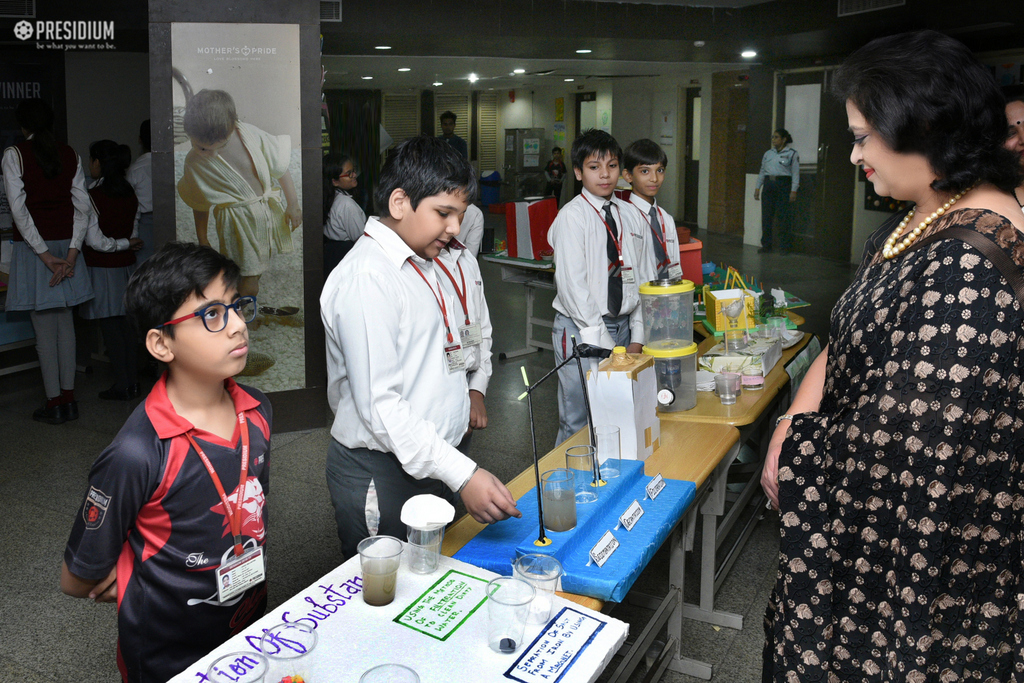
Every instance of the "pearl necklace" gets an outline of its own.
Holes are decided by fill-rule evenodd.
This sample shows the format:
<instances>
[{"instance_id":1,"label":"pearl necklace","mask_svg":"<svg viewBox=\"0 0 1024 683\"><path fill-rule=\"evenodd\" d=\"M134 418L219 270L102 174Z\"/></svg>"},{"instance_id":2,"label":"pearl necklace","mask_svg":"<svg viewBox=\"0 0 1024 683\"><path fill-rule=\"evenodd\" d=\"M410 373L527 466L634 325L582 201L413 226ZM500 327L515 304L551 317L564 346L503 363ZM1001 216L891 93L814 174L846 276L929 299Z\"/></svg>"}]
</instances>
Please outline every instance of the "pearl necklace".
<instances>
[{"instance_id":1,"label":"pearl necklace","mask_svg":"<svg viewBox=\"0 0 1024 683\"><path fill-rule=\"evenodd\" d=\"M922 221L901 241L897 242L900 236L915 214L916 209L912 209L888 238L882 248L882 254L884 258L891 259L900 254L916 240L929 225L945 213L965 194L975 187L972 186L955 195Z\"/></svg>"}]
</instances>

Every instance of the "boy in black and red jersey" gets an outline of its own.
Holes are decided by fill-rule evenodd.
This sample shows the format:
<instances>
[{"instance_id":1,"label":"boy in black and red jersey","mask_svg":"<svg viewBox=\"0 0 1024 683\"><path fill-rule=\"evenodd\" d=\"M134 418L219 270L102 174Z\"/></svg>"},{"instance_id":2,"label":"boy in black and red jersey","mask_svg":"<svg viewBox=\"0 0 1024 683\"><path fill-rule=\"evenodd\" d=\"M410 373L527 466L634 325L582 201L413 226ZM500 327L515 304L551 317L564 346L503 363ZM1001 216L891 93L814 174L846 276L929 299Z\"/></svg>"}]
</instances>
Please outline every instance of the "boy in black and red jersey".
<instances>
[{"instance_id":1,"label":"boy in black and red jersey","mask_svg":"<svg viewBox=\"0 0 1024 683\"><path fill-rule=\"evenodd\" d=\"M248 349L247 323L255 316L255 298L238 296L239 266L209 247L171 242L142 264L129 281L125 296L128 316L145 336L146 349L168 369L91 468L87 495L74 523L62 565L61 588L67 594L100 602L117 601L119 635L117 660L124 682L165 682L263 614L267 603L263 550L267 531L266 502L272 411L262 392L237 385L231 378L244 368Z\"/></svg>"}]
</instances>

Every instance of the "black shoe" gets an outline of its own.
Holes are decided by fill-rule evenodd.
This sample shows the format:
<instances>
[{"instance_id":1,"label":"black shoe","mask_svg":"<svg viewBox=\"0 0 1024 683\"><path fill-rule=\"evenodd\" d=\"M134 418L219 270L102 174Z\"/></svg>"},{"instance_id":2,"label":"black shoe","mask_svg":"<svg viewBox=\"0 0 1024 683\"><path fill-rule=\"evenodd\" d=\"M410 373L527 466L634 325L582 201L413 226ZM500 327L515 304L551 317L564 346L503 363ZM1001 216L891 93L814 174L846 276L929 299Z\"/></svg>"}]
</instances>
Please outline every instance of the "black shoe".
<instances>
[{"instance_id":1,"label":"black shoe","mask_svg":"<svg viewBox=\"0 0 1024 683\"><path fill-rule=\"evenodd\" d=\"M769 246L763 246L758 249L758 254L771 253L773 249Z\"/></svg>"},{"instance_id":2,"label":"black shoe","mask_svg":"<svg viewBox=\"0 0 1024 683\"><path fill-rule=\"evenodd\" d=\"M44 405L43 407L34 411L32 418L36 421L48 424L55 425L63 424L68 419L62 410L63 405L51 406Z\"/></svg>"},{"instance_id":3,"label":"black shoe","mask_svg":"<svg viewBox=\"0 0 1024 683\"><path fill-rule=\"evenodd\" d=\"M118 401L128 401L138 395L138 384L134 385L136 392L134 396L132 393L132 387L120 388L115 384L108 389L104 391L99 392L99 398L103 400Z\"/></svg>"},{"instance_id":4,"label":"black shoe","mask_svg":"<svg viewBox=\"0 0 1024 683\"><path fill-rule=\"evenodd\" d=\"M67 403L63 403L58 406L61 415L64 419L64 421L70 421L77 420L79 417L78 401L72 401Z\"/></svg>"}]
</instances>

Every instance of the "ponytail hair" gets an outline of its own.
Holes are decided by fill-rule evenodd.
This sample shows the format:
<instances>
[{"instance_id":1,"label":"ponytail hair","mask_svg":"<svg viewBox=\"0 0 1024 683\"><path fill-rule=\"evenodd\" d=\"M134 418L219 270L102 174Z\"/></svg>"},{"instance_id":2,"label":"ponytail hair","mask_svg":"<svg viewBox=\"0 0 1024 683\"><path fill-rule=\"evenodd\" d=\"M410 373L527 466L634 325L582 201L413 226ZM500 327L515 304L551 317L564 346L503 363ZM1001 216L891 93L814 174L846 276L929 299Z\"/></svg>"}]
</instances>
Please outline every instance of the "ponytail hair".
<instances>
[{"instance_id":1,"label":"ponytail hair","mask_svg":"<svg viewBox=\"0 0 1024 683\"><path fill-rule=\"evenodd\" d=\"M15 116L18 124L32 135L31 144L33 155L41 168L45 178L52 179L60 175L62 168L58 147L53 131L54 113L49 104L40 98L24 99L19 103L15 111Z\"/></svg>"},{"instance_id":2,"label":"ponytail hair","mask_svg":"<svg viewBox=\"0 0 1024 683\"><path fill-rule=\"evenodd\" d=\"M125 197L134 195L134 191L125 176L130 158L130 149L125 145L121 145L111 140L99 140L91 144L89 148L90 159L96 159L100 163L102 183L99 187L107 195L113 197Z\"/></svg>"}]
</instances>

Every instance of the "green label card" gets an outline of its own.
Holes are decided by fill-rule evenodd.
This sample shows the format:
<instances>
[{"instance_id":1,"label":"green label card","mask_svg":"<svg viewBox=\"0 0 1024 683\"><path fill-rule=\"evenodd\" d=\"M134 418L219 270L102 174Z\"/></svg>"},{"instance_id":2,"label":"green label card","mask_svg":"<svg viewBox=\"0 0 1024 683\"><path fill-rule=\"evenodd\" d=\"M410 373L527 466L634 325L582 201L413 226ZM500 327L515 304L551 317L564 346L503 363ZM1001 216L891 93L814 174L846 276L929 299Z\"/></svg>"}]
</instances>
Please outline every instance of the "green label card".
<instances>
[{"instance_id":1,"label":"green label card","mask_svg":"<svg viewBox=\"0 0 1024 683\"><path fill-rule=\"evenodd\" d=\"M458 629L486 600L486 588L489 581L454 570L450 570L393 620L395 622L434 638L444 641Z\"/></svg>"}]
</instances>

